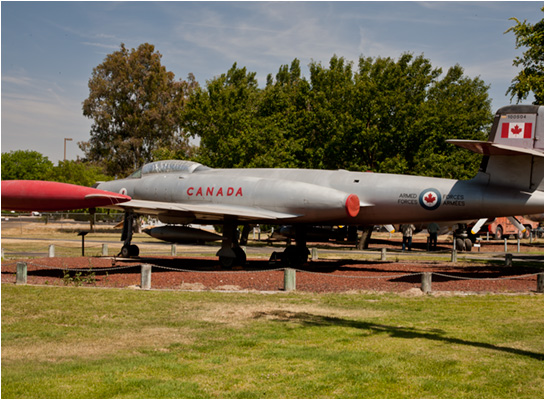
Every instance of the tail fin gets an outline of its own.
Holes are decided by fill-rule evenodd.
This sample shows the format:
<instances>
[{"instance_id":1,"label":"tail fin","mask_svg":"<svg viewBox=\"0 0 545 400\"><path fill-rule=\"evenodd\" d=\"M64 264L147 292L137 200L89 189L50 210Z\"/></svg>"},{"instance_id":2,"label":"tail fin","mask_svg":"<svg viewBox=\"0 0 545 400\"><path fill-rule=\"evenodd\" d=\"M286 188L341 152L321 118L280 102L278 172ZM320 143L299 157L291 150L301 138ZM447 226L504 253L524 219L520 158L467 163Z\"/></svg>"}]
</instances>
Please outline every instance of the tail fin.
<instances>
[{"instance_id":1,"label":"tail fin","mask_svg":"<svg viewBox=\"0 0 545 400\"><path fill-rule=\"evenodd\" d=\"M448 142L484 155L480 170L476 178L488 180L490 184L515 188L531 191L538 190L543 192L544 164L544 107L529 105L514 105L501 108L497 111L489 137L489 141L449 140Z\"/></svg>"}]
</instances>

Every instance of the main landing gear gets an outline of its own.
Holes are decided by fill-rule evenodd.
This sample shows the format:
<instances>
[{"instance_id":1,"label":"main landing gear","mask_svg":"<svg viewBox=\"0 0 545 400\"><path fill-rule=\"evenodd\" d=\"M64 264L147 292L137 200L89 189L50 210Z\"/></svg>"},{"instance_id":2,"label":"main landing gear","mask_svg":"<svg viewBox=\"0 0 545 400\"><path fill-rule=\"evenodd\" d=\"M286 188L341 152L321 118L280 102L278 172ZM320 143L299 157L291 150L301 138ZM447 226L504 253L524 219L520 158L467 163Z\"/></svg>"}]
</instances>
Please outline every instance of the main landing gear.
<instances>
[{"instance_id":1,"label":"main landing gear","mask_svg":"<svg viewBox=\"0 0 545 400\"><path fill-rule=\"evenodd\" d=\"M216 254L222 267L228 269L238 266L244 266L246 262L246 253L240 246L236 222L224 223L224 229L221 248ZM302 225L295 227L296 231L295 245L290 245L280 254L280 258L283 264L288 267L296 267L306 263L310 254L306 244L306 227ZM139 256L139 247L131 244L133 233L133 227L136 216L133 212L126 212L124 218L123 230L121 239L124 243L122 248L118 256L125 258L135 257Z\"/></svg>"},{"instance_id":2,"label":"main landing gear","mask_svg":"<svg viewBox=\"0 0 545 400\"><path fill-rule=\"evenodd\" d=\"M305 226L299 225L295 227L295 245L288 245L282 254L282 261L285 266L290 267L295 267L300 266L308 261L308 256L310 255L310 251L307 247L307 231Z\"/></svg>"},{"instance_id":3,"label":"main landing gear","mask_svg":"<svg viewBox=\"0 0 545 400\"><path fill-rule=\"evenodd\" d=\"M217 252L216 256L218 256L220 264L224 268L231 268L234 266L243 266L246 262L246 254L239 244L237 227L236 223L224 223L224 229L221 249Z\"/></svg>"},{"instance_id":4,"label":"main landing gear","mask_svg":"<svg viewBox=\"0 0 545 400\"><path fill-rule=\"evenodd\" d=\"M246 262L246 254L240 246L236 223L225 223L221 248L216 254L222 267L229 269L235 266L244 266ZM302 225L294 227L296 230L295 245L289 245L282 253L278 255L284 266L289 267L296 267L306 263L310 254L306 244L306 227ZM274 254L272 258L276 258Z\"/></svg>"}]
</instances>

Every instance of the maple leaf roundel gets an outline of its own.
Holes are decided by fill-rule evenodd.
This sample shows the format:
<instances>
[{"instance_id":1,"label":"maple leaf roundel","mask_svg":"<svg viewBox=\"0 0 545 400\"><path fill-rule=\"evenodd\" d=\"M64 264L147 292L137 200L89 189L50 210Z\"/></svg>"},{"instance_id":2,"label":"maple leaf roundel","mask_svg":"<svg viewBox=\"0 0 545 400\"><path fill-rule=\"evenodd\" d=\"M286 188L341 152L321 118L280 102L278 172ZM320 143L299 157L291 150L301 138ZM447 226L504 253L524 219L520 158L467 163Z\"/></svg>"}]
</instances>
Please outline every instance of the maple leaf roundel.
<instances>
[{"instance_id":1,"label":"maple leaf roundel","mask_svg":"<svg viewBox=\"0 0 545 400\"><path fill-rule=\"evenodd\" d=\"M419 197L419 202L422 207L427 210L434 210L438 208L441 204L441 195L438 190L431 188L423 190Z\"/></svg>"}]
</instances>

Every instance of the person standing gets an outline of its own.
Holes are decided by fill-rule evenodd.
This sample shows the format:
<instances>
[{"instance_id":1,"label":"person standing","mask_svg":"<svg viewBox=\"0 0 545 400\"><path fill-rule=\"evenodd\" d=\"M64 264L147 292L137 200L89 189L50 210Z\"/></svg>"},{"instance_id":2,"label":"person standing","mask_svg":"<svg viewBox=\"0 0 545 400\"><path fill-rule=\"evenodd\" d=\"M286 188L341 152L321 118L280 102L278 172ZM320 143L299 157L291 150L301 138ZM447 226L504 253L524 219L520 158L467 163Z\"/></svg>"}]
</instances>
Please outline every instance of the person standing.
<instances>
[{"instance_id":1,"label":"person standing","mask_svg":"<svg viewBox=\"0 0 545 400\"><path fill-rule=\"evenodd\" d=\"M402 231L403 237L402 247L402 251L405 251L406 247L410 252L412 248L412 239L413 233L416 228L413 224L405 224L401 225L400 230Z\"/></svg>"},{"instance_id":2,"label":"person standing","mask_svg":"<svg viewBox=\"0 0 545 400\"><path fill-rule=\"evenodd\" d=\"M435 222L433 222L429 224L427 229L429 234L429 249L434 252L437 248L437 242L438 232L440 228L439 225Z\"/></svg>"}]
</instances>

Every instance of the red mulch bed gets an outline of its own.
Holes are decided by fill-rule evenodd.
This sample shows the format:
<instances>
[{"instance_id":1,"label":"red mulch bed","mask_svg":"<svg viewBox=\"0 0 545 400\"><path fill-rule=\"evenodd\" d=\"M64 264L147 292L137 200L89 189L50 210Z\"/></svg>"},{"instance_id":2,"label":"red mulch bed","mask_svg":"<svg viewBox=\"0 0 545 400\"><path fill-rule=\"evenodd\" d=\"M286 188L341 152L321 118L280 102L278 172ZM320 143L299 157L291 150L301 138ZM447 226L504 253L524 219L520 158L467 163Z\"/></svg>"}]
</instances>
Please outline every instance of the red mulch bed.
<instances>
[{"instance_id":1,"label":"red mulch bed","mask_svg":"<svg viewBox=\"0 0 545 400\"><path fill-rule=\"evenodd\" d=\"M281 264L271 264L265 260L249 259L245 267L238 270L222 271L216 258L159 257L128 260L94 257L21 259L28 265L28 285L73 285L77 283L83 286L110 287L139 287L141 278L141 264L152 264L151 285L153 289L201 290L237 290L278 291L284 288L284 272ZM385 261L320 260L307 263L297 271L296 286L298 291L319 292L374 291L401 292L421 288L421 272L432 272L432 291L439 292L530 293L537 291L537 272L543 272L542 265L505 267L500 257L497 263L461 263L416 261L402 262ZM15 283L16 260L2 261L2 283ZM70 279L63 279L65 269L70 269ZM92 268L93 279L82 279L90 276L87 268ZM78 269L82 274L77 277ZM390 254L389 259L396 258Z\"/></svg>"}]
</instances>

